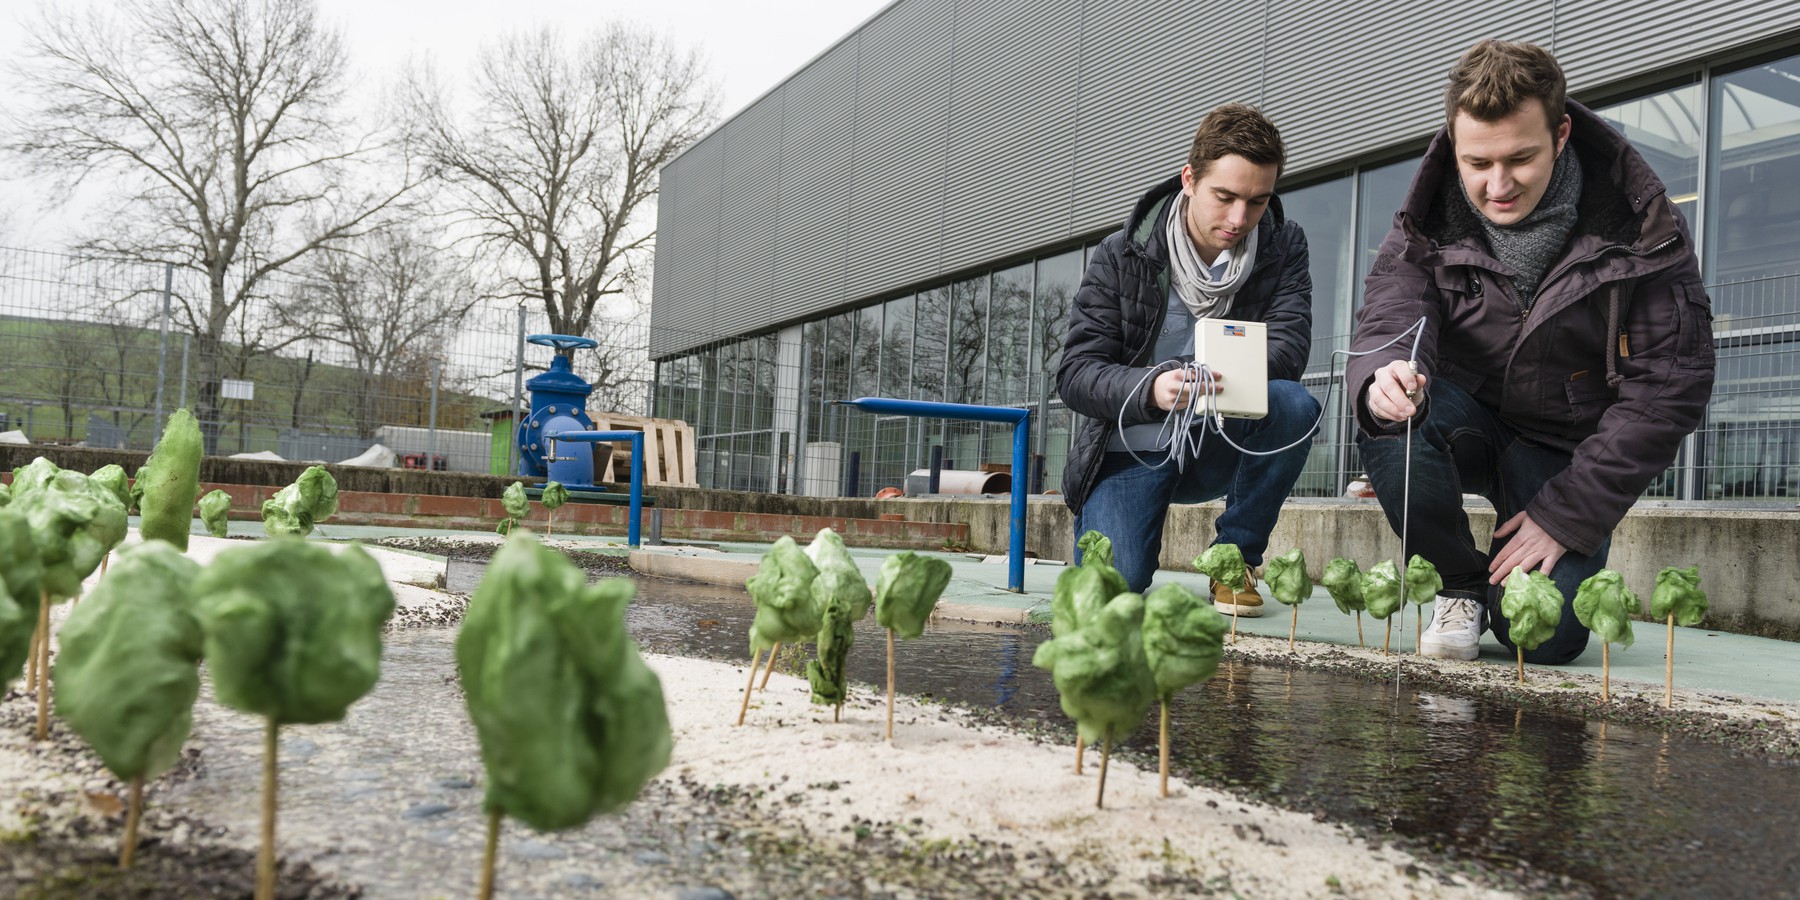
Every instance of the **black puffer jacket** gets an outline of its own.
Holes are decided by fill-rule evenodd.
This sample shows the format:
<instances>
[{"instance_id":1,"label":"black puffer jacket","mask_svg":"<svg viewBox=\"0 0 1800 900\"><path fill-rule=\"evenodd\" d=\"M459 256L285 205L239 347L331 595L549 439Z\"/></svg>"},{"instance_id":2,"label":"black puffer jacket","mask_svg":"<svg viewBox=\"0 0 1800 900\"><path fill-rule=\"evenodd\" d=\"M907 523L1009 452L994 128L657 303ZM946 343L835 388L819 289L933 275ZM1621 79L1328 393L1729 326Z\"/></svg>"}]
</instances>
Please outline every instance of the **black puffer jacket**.
<instances>
[{"instance_id":1,"label":"black puffer jacket","mask_svg":"<svg viewBox=\"0 0 1800 900\"><path fill-rule=\"evenodd\" d=\"M1649 164L1623 137L1592 112L1570 100L1571 145L1584 171L1576 228L1541 285L1535 304L1523 314L1510 284L1511 269L1492 256L1473 211L1454 197L1461 190L1448 133L1441 130L1429 149L1368 277L1353 350L1375 349L1425 318L1418 359L1422 373L1454 382L1497 413L1527 441L1572 453L1570 467L1547 482L1525 512L1565 548L1594 554L1639 495L1673 461L1680 441L1697 427L1711 394L1715 364L1710 308L1685 223ZM1378 421L1368 412L1367 391L1379 367L1407 358L1410 343L1351 359L1346 380L1363 430L1372 434L1398 432L1404 424Z\"/></svg>"},{"instance_id":2,"label":"black puffer jacket","mask_svg":"<svg viewBox=\"0 0 1800 900\"><path fill-rule=\"evenodd\" d=\"M1150 190L1139 200L1124 228L1106 239L1094 253L1073 303L1058 380L1058 392L1067 406L1081 416L1062 480L1066 503L1078 514L1092 490L1110 438L1123 408L1126 426L1157 421L1167 415L1154 405L1147 371L1171 367L1174 363L1150 359L1166 312L1170 281L1166 223L1181 189L1178 175ZM1301 227L1285 219L1277 197L1258 224L1258 250L1249 279L1231 302L1229 319L1267 323L1270 380L1299 380L1304 370L1311 341L1311 286L1307 243Z\"/></svg>"}]
</instances>

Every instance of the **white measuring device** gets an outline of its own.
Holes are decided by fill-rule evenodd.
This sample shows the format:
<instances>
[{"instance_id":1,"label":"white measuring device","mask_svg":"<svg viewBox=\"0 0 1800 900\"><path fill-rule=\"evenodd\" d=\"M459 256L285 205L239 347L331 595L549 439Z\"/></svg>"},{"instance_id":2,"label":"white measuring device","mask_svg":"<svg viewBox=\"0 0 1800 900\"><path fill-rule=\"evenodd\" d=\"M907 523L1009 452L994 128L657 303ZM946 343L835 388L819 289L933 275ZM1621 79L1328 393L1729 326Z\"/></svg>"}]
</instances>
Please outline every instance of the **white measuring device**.
<instances>
[{"instance_id":1,"label":"white measuring device","mask_svg":"<svg viewBox=\"0 0 1800 900\"><path fill-rule=\"evenodd\" d=\"M1267 324L1258 322L1203 318L1196 321L1194 343L1195 361L1205 366L1219 380L1217 389L1207 411L1234 418L1261 419L1267 415L1268 385Z\"/></svg>"}]
</instances>

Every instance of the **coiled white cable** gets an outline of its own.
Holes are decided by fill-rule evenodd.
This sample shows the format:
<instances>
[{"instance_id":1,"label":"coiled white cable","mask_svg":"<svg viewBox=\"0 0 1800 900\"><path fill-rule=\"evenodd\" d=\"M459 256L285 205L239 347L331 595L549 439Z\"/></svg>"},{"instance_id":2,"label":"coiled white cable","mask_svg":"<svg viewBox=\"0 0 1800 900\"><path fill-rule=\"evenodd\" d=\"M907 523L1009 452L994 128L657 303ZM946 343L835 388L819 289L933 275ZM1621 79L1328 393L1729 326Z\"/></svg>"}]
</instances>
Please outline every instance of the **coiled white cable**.
<instances>
[{"instance_id":1,"label":"coiled white cable","mask_svg":"<svg viewBox=\"0 0 1800 900\"><path fill-rule=\"evenodd\" d=\"M1225 432L1223 414L1218 411L1214 376L1208 367L1196 361L1190 361L1175 369L1152 368L1134 386L1130 397L1136 397L1146 381L1168 371L1182 371L1186 373L1176 399L1176 407L1168 412L1149 452L1167 451L1165 459L1153 465L1146 462L1129 445L1125 432L1124 418L1126 407L1122 406L1117 419L1117 432L1133 459L1146 468L1159 468L1173 461L1178 472L1184 472L1187 459L1198 459L1208 428L1241 453L1254 456L1273 456L1310 441L1319 430L1330 409L1331 394L1337 378L1328 379L1326 395L1318 418L1303 436L1286 446L1268 451L1253 451L1236 444ZM1418 349L1427 320L1422 316L1415 324L1382 345L1364 351L1334 350L1330 355L1347 357L1373 354L1396 344L1411 333L1413 340L1408 360L1416 364ZM1197 416L1202 427L1194 428Z\"/></svg>"}]
</instances>

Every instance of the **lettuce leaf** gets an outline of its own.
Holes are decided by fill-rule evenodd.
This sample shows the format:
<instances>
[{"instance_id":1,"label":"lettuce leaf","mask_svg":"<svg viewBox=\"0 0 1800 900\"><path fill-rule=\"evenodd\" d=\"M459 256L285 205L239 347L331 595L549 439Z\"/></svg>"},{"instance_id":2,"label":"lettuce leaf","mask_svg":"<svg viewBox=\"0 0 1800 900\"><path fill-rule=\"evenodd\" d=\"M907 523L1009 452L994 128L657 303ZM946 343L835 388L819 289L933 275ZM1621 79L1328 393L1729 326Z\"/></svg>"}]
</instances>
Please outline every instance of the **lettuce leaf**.
<instances>
[{"instance_id":1,"label":"lettuce leaf","mask_svg":"<svg viewBox=\"0 0 1800 900\"><path fill-rule=\"evenodd\" d=\"M916 638L921 634L925 623L951 578L952 567L943 560L906 551L888 557L879 573L876 591L876 614L879 625L895 632L902 639Z\"/></svg>"},{"instance_id":2,"label":"lettuce leaf","mask_svg":"<svg viewBox=\"0 0 1800 900\"><path fill-rule=\"evenodd\" d=\"M139 531L144 540L164 540L185 552L192 524L204 443L198 423L187 409L181 408L171 415L148 461L138 472L130 492L141 515Z\"/></svg>"},{"instance_id":3,"label":"lettuce leaf","mask_svg":"<svg viewBox=\"0 0 1800 900\"><path fill-rule=\"evenodd\" d=\"M1630 619L1631 614L1640 610L1640 600L1625 584L1622 574L1609 569L1602 569L1580 583L1573 601L1574 610L1579 622L1607 643L1617 643L1629 648L1634 640Z\"/></svg>"},{"instance_id":4,"label":"lettuce leaf","mask_svg":"<svg viewBox=\"0 0 1800 900\"><path fill-rule=\"evenodd\" d=\"M1553 635L1561 617L1563 596L1552 580L1539 569L1526 574L1516 565L1505 580L1505 588L1501 603L1502 612L1508 621L1508 638L1516 647L1528 650L1536 648Z\"/></svg>"},{"instance_id":5,"label":"lettuce leaf","mask_svg":"<svg viewBox=\"0 0 1800 900\"><path fill-rule=\"evenodd\" d=\"M1658 573L1651 600L1651 615L1660 620L1666 620L1672 613L1678 624L1690 627L1700 624L1708 608L1708 597L1699 587L1700 574L1698 565L1686 568L1668 567Z\"/></svg>"},{"instance_id":6,"label":"lettuce leaf","mask_svg":"<svg viewBox=\"0 0 1800 900\"><path fill-rule=\"evenodd\" d=\"M1319 583L1325 587L1340 611L1347 615L1364 610L1365 606L1362 587L1363 575L1355 561L1340 557L1332 560L1327 566Z\"/></svg>"},{"instance_id":7,"label":"lettuce leaf","mask_svg":"<svg viewBox=\"0 0 1800 900\"><path fill-rule=\"evenodd\" d=\"M1215 674L1222 654L1223 640L1229 626L1225 618L1215 610L1209 598L1202 598L1181 584L1167 584L1145 594L1142 634L1146 662L1152 673L1157 694L1164 697L1192 684L1207 680Z\"/></svg>"},{"instance_id":8,"label":"lettuce leaf","mask_svg":"<svg viewBox=\"0 0 1800 900\"><path fill-rule=\"evenodd\" d=\"M1307 574L1305 561L1301 548L1294 548L1287 553L1270 559L1267 563L1264 574L1264 582L1269 585L1274 598L1282 604L1292 606L1302 603L1311 595L1313 585Z\"/></svg>"}]
</instances>

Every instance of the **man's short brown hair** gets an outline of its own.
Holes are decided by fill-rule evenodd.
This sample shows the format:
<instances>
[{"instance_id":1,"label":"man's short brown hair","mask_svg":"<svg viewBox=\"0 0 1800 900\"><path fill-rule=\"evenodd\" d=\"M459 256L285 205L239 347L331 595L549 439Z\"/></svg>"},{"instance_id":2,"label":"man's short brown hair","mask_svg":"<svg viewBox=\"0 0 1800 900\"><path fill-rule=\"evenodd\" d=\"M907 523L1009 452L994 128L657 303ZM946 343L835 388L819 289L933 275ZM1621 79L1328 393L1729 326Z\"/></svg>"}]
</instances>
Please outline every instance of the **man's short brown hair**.
<instances>
[{"instance_id":1,"label":"man's short brown hair","mask_svg":"<svg viewBox=\"0 0 1800 900\"><path fill-rule=\"evenodd\" d=\"M1205 116L1195 135L1188 161L1196 180L1204 176L1212 161L1228 155L1238 155L1255 164L1276 166L1278 178L1285 163L1285 146L1275 125L1259 110L1246 104L1231 103L1217 107Z\"/></svg>"},{"instance_id":2,"label":"man's short brown hair","mask_svg":"<svg viewBox=\"0 0 1800 900\"><path fill-rule=\"evenodd\" d=\"M1535 44L1490 40L1481 41L1466 51L1451 71L1445 94L1446 124L1452 124L1459 110L1481 122L1492 123L1515 113L1530 99L1538 99L1542 104L1551 133L1556 132L1565 113L1566 82L1562 68L1549 51Z\"/></svg>"}]
</instances>

